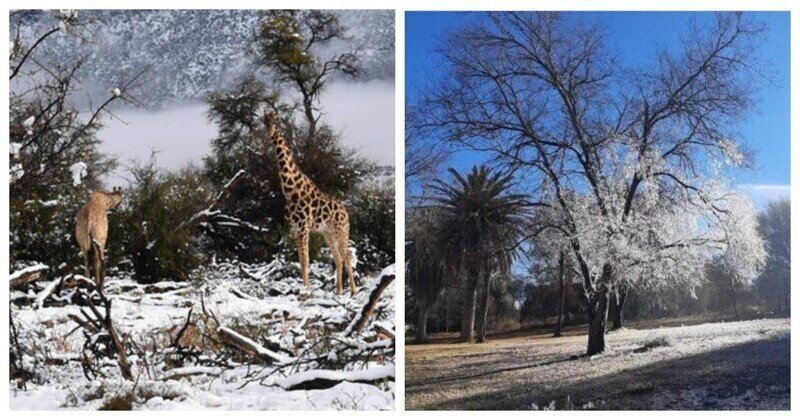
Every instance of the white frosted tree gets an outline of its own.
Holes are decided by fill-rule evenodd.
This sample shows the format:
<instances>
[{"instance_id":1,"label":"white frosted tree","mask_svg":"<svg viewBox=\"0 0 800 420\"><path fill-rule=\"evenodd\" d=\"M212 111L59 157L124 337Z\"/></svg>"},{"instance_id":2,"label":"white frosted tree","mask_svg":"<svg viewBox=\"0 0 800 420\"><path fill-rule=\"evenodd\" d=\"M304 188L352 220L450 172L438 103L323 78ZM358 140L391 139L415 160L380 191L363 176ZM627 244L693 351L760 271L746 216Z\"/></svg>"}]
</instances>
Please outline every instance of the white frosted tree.
<instances>
[{"instance_id":1,"label":"white frosted tree","mask_svg":"<svg viewBox=\"0 0 800 420\"><path fill-rule=\"evenodd\" d=\"M756 48L763 27L738 13L716 14L710 23L688 25L680 49L660 52L655 60L639 69L620 68L604 41L604 28L555 13L494 12L451 33L440 48L447 74L422 102L423 128L433 130L456 146L489 154L496 163L514 169L534 203L551 208L559 217L558 228L566 240L582 280L590 321L587 354L605 351L604 335L610 296L620 286L631 283L655 290L662 287L694 287L702 278L702 261L717 252L745 283L751 281L763 262L763 246L757 233L753 208L727 188L723 178L727 167L750 165L750 155L733 127L752 109L755 81L761 68Z\"/></svg>"}]
</instances>

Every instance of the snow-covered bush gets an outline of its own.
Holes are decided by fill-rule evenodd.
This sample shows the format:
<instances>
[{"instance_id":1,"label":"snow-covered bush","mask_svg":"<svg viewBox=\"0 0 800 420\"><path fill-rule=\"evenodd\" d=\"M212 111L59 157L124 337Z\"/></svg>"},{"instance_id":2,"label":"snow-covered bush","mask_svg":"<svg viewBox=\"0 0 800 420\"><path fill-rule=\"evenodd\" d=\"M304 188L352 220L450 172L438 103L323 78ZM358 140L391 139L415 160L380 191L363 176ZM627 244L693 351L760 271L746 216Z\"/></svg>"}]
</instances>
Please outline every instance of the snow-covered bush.
<instances>
[{"instance_id":1,"label":"snow-covered bush","mask_svg":"<svg viewBox=\"0 0 800 420\"><path fill-rule=\"evenodd\" d=\"M205 205L203 199L210 195L210 188L197 169L186 168L178 172L168 172L156 169L153 161L147 164L133 168L134 179L132 185L123 191L123 203L110 220L115 223L112 229L113 239L109 244L112 249L111 254L130 262L130 267L122 267L131 269L139 281L150 282L165 280L187 280L191 271L209 257L202 253L193 228L186 222Z\"/></svg>"},{"instance_id":2,"label":"snow-covered bush","mask_svg":"<svg viewBox=\"0 0 800 420\"><path fill-rule=\"evenodd\" d=\"M395 198L393 184L388 184L381 186L362 187L356 190L354 195L348 200L350 212L351 232L359 263L359 270L366 272L374 272L394 262L395 234Z\"/></svg>"}]
</instances>

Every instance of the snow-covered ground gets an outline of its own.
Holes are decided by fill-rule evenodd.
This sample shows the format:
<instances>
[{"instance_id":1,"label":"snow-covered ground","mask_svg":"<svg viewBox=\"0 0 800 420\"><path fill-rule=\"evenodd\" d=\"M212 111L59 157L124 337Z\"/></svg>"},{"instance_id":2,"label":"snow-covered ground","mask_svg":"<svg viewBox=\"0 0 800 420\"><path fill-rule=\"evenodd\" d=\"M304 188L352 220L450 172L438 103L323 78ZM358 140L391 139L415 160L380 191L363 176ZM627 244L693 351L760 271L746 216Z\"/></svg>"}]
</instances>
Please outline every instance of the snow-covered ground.
<instances>
[{"instance_id":1,"label":"snow-covered ground","mask_svg":"<svg viewBox=\"0 0 800 420\"><path fill-rule=\"evenodd\" d=\"M134 381L122 380L115 358L103 359L100 376L87 379L81 366L84 333L70 317L88 310L70 289L53 298L40 296L52 279L44 279L26 292L11 292L12 316L19 333L24 368L33 375L22 390L12 382L10 397L11 409L95 409L113 404L116 398L132 398L133 409L151 410L172 409L221 409L252 410L301 409L394 410L394 326L394 284L385 290L366 326L357 334L346 334L382 276L366 278L354 297L334 294L334 275L328 264L312 264L312 286L309 292L298 278L296 264L276 260L268 264L217 263L197 271L190 283L164 282L143 286L124 274L106 278L106 294L112 301L112 314L119 334L135 343L137 349L130 352ZM220 329L256 346L259 357L254 357L221 342ZM191 322L182 335L178 346L189 356L180 357L172 343L185 323L191 309ZM323 383L302 384L309 379L319 378ZM388 267L382 274L393 274L393 267Z\"/></svg>"},{"instance_id":2,"label":"snow-covered ground","mask_svg":"<svg viewBox=\"0 0 800 420\"><path fill-rule=\"evenodd\" d=\"M607 334L607 352L590 358L580 356L585 352L586 338L583 329L571 331L564 337L552 338L550 334L522 334L493 340L485 344L437 344L406 347L406 409L582 409L789 409L790 319L766 319L761 320L649 329L627 329Z\"/></svg>"}]
</instances>

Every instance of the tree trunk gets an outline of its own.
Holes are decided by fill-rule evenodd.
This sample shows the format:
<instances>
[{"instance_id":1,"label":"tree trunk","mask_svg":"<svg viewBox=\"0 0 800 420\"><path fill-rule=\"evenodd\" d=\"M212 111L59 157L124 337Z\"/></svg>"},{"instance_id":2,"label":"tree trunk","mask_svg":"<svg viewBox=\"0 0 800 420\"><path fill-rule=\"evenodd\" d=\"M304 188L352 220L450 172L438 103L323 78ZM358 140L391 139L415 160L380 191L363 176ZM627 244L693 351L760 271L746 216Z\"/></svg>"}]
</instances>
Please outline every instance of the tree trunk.
<instances>
[{"instance_id":1,"label":"tree trunk","mask_svg":"<svg viewBox=\"0 0 800 420\"><path fill-rule=\"evenodd\" d=\"M465 342L472 342L474 339L474 329L476 309L477 300L478 278L479 274L472 270L468 270L467 278L464 285L462 306L461 340Z\"/></svg>"},{"instance_id":2,"label":"tree trunk","mask_svg":"<svg viewBox=\"0 0 800 420\"><path fill-rule=\"evenodd\" d=\"M482 296L482 301L480 315L478 322L478 332L477 343L483 343L486 339L486 333L488 321L490 285L490 273L487 268L484 273L484 280Z\"/></svg>"},{"instance_id":3,"label":"tree trunk","mask_svg":"<svg viewBox=\"0 0 800 420\"><path fill-rule=\"evenodd\" d=\"M611 330L617 330L623 328L623 317L624 305L626 300L627 294L627 288L621 288L618 292L613 295L614 299L610 308L611 312L612 322Z\"/></svg>"},{"instance_id":4,"label":"tree trunk","mask_svg":"<svg viewBox=\"0 0 800 420\"><path fill-rule=\"evenodd\" d=\"M737 300L735 284L732 280L731 283L731 293L733 312L736 320L740 319L739 312L738 314Z\"/></svg>"},{"instance_id":5,"label":"tree trunk","mask_svg":"<svg viewBox=\"0 0 800 420\"><path fill-rule=\"evenodd\" d=\"M313 103L310 97L306 96L303 101L304 111L308 125L308 139L312 140L316 134L316 130L317 120L314 115ZM310 140L308 144L312 143Z\"/></svg>"},{"instance_id":6,"label":"tree trunk","mask_svg":"<svg viewBox=\"0 0 800 420\"><path fill-rule=\"evenodd\" d=\"M605 350L605 343L604 339L608 307L608 291L598 291L591 296L590 301L590 310L589 333L587 351L587 355L589 356L601 353Z\"/></svg>"},{"instance_id":7,"label":"tree trunk","mask_svg":"<svg viewBox=\"0 0 800 420\"><path fill-rule=\"evenodd\" d=\"M427 322L429 310L429 305L422 304L418 303L418 313L416 333L416 343L422 343L427 342Z\"/></svg>"},{"instance_id":8,"label":"tree trunk","mask_svg":"<svg viewBox=\"0 0 800 420\"><path fill-rule=\"evenodd\" d=\"M603 266L603 271L596 287L589 295L589 330L587 351L587 355L590 356L601 353L605 350L605 343L604 339L607 317L608 313L609 289L608 285L611 277L611 267L608 263Z\"/></svg>"},{"instance_id":9,"label":"tree trunk","mask_svg":"<svg viewBox=\"0 0 800 420\"><path fill-rule=\"evenodd\" d=\"M565 279L564 264L564 253L562 250L559 255L559 273L560 299L557 320L554 332L554 337L560 337L562 334L562 326L564 311L566 295Z\"/></svg>"},{"instance_id":10,"label":"tree trunk","mask_svg":"<svg viewBox=\"0 0 800 420\"><path fill-rule=\"evenodd\" d=\"M447 295L445 295L445 308L444 327L444 331L445 333L449 333L449 313L450 303L448 298L447 300Z\"/></svg>"}]
</instances>

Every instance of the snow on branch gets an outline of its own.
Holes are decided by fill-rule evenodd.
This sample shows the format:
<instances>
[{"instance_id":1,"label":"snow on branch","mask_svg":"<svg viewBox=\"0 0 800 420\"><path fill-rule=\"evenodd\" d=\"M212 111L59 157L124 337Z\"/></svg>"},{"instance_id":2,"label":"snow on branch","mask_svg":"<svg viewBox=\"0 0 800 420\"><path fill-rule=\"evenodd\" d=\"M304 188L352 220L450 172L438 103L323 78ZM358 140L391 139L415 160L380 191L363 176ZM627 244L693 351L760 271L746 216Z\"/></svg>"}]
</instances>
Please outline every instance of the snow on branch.
<instances>
[{"instance_id":1,"label":"snow on branch","mask_svg":"<svg viewBox=\"0 0 800 420\"><path fill-rule=\"evenodd\" d=\"M60 293L63 289L82 287L91 290L96 288L96 283L92 280L82 275L74 274L70 274L70 275L56 279L47 284L43 290L37 295L36 302L36 308L42 308L46 299L51 295Z\"/></svg>"},{"instance_id":2,"label":"snow on branch","mask_svg":"<svg viewBox=\"0 0 800 420\"><path fill-rule=\"evenodd\" d=\"M355 371L311 370L303 372L284 378L278 379L275 384L286 390L307 389L324 389L332 387L342 382L372 383L387 379L394 379L395 375L395 368L393 364L380 366L365 370Z\"/></svg>"},{"instance_id":3,"label":"snow on branch","mask_svg":"<svg viewBox=\"0 0 800 420\"><path fill-rule=\"evenodd\" d=\"M265 362L274 362L280 365L284 365L293 362L293 358L282 355L265 348L252 340L226 327L219 327L217 331L220 337L225 343Z\"/></svg>"},{"instance_id":4,"label":"snow on branch","mask_svg":"<svg viewBox=\"0 0 800 420\"><path fill-rule=\"evenodd\" d=\"M195 224L201 224L210 220L219 225L246 228L260 233L267 232L268 229L253 224L235 217L223 214L218 208L230 192L232 187L248 174L243 170L239 170L222 188L213 201L204 209L196 213L187 221L181 226L191 226Z\"/></svg>"},{"instance_id":5,"label":"snow on branch","mask_svg":"<svg viewBox=\"0 0 800 420\"><path fill-rule=\"evenodd\" d=\"M10 290L12 290L30 282L34 281L40 278L41 274L49 268L46 264L37 264L17 271L11 274L9 278L10 282Z\"/></svg>"}]
</instances>

